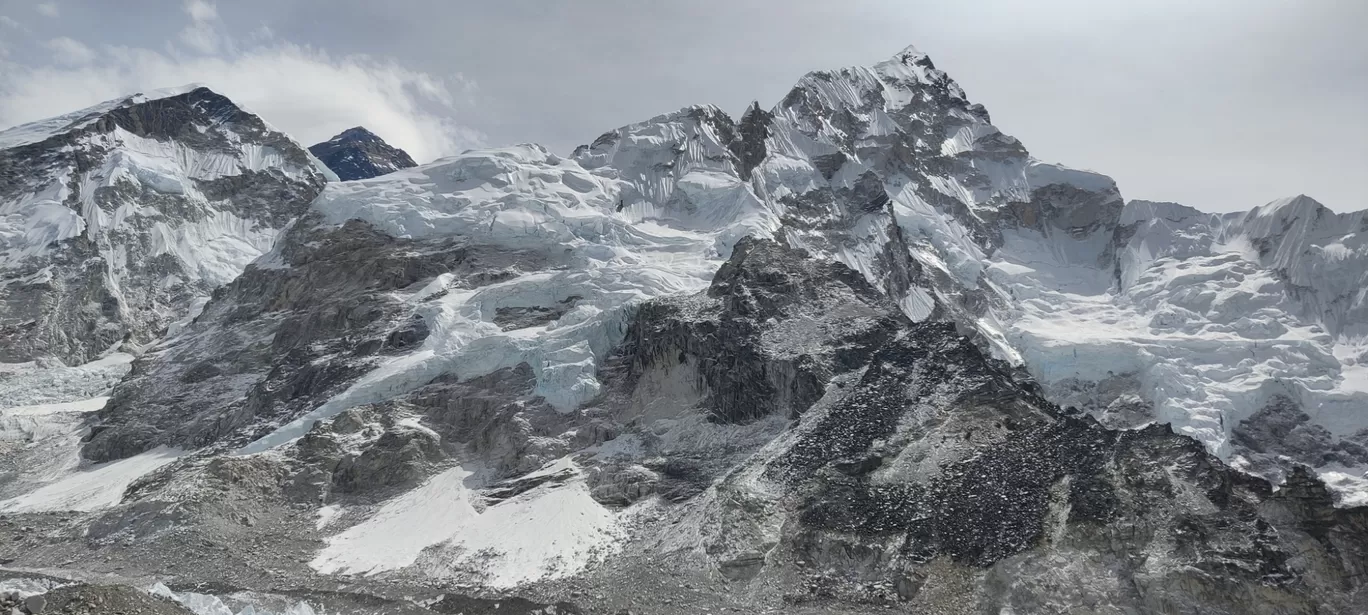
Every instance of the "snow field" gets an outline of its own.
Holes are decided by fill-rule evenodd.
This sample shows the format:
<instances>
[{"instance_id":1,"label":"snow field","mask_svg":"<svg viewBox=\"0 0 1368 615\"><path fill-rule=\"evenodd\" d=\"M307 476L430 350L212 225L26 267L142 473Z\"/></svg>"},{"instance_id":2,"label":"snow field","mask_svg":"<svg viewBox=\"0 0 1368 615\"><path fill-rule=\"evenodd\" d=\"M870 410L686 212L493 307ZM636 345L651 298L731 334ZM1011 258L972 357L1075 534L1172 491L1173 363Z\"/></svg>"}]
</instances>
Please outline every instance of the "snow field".
<instances>
[{"instance_id":1,"label":"snow field","mask_svg":"<svg viewBox=\"0 0 1368 615\"><path fill-rule=\"evenodd\" d=\"M42 486L28 493L0 502L0 512L13 513L29 513L53 511L93 511L119 504L126 487L137 479L173 461L180 455L179 451L160 447L134 457L78 469L63 468L44 479ZM73 456L79 456L78 450L72 450Z\"/></svg>"},{"instance_id":2,"label":"snow field","mask_svg":"<svg viewBox=\"0 0 1368 615\"><path fill-rule=\"evenodd\" d=\"M572 575L617 549L623 534L615 515L592 499L581 476L559 485L547 485L486 507L470 484L472 472L456 466L429 479L424 485L390 500L362 522L328 538L328 544L310 564L322 574L377 574L417 565L428 575L445 577L475 570L483 584L501 590L537 580ZM576 468L567 458L557 467Z\"/></svg>"}]
</instances>

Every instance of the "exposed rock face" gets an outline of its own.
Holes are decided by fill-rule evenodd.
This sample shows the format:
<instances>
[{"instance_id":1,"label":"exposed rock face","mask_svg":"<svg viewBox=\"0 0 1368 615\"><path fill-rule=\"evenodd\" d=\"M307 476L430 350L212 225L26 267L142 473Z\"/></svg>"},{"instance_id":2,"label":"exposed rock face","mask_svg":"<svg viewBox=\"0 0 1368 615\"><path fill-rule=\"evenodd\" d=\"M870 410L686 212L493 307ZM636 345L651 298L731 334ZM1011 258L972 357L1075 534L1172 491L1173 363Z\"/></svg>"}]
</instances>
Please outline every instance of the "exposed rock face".
<instances>
[{"instance_id":1,"label":"exposed rock face","mask_svg":"<svg viewBox=\"0 0 1368 615\"><path fill-rule=\"evenodd\" d=\"M132 373L115 389L83 451L87 459L102 461L124 458L161 445L185 448L247 444L259 428L268 431L316 408L378 364L398 353L411 352L426 339L426 324L397 292L440 274L454 276L452 288L475 288L499 281L499 271L510 267L535 265L542 257L534 253L483 249L461 240L411 241L395 239L357 221L335 228L318 226L319 219L308 216L297 223L277 254L279 264L255 264L242 276L215 293L215 297L187 331L136 362Z\"/></svg>"},{"instance_id":2,"label":"exposed rock face","mask_svg":"<svg viewBox=\"0 0 1368 615\"><path fill-rule=\"evenodd\" d=\"M945 325L926 324L880 350L854 390L764 470L767 475L793 486L801 526L771 554L807 562L808 587L789 596L798 601L845 597L859 600L910 601L935 611L937 604L922 594L943 582L941 566L986 570L985 582L971 591L981 608L1033 612L1086 608L1098 612L1311 612L1328 607L1323 597L1337 593L1358 565L1341 555L1366 552L1368 543L1356 535L1368 516L1333 510L1322 486L1308 507L1303 495L1273 494L1265 483L1226 468L1194 442L1160 425L1137 431L1109 432L1090 420L1065 417L1037 395L1014 384L1008 372L985 361L979 352ZM1299 558L1311 552L1316 560L1337 562L1328 568L1300 566ZM1046 580L1061 561L1071 562L1067 579ZM1096 569L1081 562L1112 562Z\"/></svg>"},{"instance_id":3,"label":"exposed rock face","mask_svg":"<svg viewBox=\"0 0 1368 615\"><path fill-rule=\"evenodd\" d=\"M626 387L634 388L653 371L684 368L695 374L697 390L707 392L702 402L713 421L744 424L769 415L796 416L822 396L831 378L864 365L871 353L906 323L887 299L852 270L836 263L817 261L771 242L746 238L736 245L730 260L720 268L706 295L675 301L664 300L648 304L640 310L627 336L622 368L610 364L609 370L623 369Z\"/></svg>"},{"instance_id":4,"label":"exposed rock face","mask_svg":"<svg viewBox=\"0 0 1368 615\"><path fill-rule=\"evenodd\" d=\"M363 127L354 127L340 133L328 141L309 146L309 151L321 160L343 181L347 181L371 178L418 165L404 150L389 145L376 135Z\"/></svg>"},{"instance_id":5,"label":"exposed rock face","mask_svg":"<svg viewBox=\"0 0 1368 615\"><path fill-rule=\"evenodd\" d=\"M17 127L0 134L0 208L7 216L0 229L0 361L16 363L46 356L72 365L83 363L124 342L143 345L159 337L168 325L187 314L195 301L234 278L250 261L267 251L283 229L306 209L325 181L301 146L209 89L196 88L152 97L137 95L42 123Z\"/></svg>"}]
</instances>

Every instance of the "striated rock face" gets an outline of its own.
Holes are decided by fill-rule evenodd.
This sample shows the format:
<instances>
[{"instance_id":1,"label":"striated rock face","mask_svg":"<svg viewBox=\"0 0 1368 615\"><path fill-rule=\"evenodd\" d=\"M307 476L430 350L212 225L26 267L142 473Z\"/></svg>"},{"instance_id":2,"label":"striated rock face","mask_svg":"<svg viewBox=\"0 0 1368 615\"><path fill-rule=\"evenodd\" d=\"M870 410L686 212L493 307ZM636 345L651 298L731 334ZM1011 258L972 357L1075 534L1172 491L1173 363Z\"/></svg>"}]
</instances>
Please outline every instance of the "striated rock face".
<instances>
[{"instance_id":1,"label":"striated rock face","mask_svg":"<svg viewBox=\"0 0 1368 615\"><path fill-rule=\"evenodd\" d=\"M379 137L363 127L354 127L340 133L328 141L309 146L309 151L317 157L343 181L368 179L417 165L404 150L390 146Z\"/></svg>"},{"instance_id":2,"label":"striated rock face","mask_svg":"<svg viewBox=\"0 0 1368 615\"><path fill-rule=\"evenodd\" d=\"M364 181L329 183L273 246L139 357L102 403L23 422L24 434L55 434L14 449L0 478L0 507L62 539L41 550L0 543L0 555L28 568L51 568L96 552L139 571L175 564L187 583L224 577L239 587L341 587L368 595L408 596L414 613L499 605L430 587L524 594L508 608L665 613L719 611L999 613L1360 613L1368 609L1363 396L1359 346L1360 214L1333 215L1305 197L1223 217L1172 204L1125 202L1109 177L1036 161L923 54L911 48L878 65L807 74L771 111L753 106L737 121L715 107L690 107L610 131L564 158L532 144L476 151ZM76 501L84 514L68 518L31 515ZM23 475L55 476L35 490ZM33 405L24 416L60 413Z\"/></svg>"},{"instance_id":3,"label":"striated rock face","mask_svg":"<svg viewBox=\"0 0 1368 615\"><path fill-rule=\"evenodd\" d=\"M137 95L41 123L17 127L0 133L0 347L0 362L20 362L49 357L75 366L122 344L149 344L215 288L233 279L247 264L268 250L287 225L305 210L321 189L325 178L298 144L204 87L151 95Z\"/></svg>"}]
</instances>

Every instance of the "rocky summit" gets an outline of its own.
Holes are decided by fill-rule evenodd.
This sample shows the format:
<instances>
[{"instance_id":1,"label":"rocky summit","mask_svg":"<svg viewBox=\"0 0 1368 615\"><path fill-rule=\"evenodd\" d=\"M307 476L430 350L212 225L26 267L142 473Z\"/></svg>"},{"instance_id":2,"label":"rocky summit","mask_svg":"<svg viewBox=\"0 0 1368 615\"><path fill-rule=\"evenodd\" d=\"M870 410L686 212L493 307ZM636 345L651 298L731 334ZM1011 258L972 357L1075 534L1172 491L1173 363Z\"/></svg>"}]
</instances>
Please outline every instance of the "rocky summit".
<instances>
[{"instance_id":1,"label":"rocky summit","mask_svg":"<svg viewBox=\"0 0 1368 615\"><path fill-rule=\"evenodd\" d=\"M389 145L379 137L363 127L355 127L344 131L328 141L309 146L309 151L319 159L343 181L374 178L401 169L417 166L413 159L403 150Z\"/></svg>"},{"instance_id":2,"label":"rocky summit","mask_svg":"<svg viewBox=\"0 0 1368 615\"><path fill-rule=\"evenodd\" d=\"M1368 399L1367 214L1335 212L1304 195L1224 215L1175 204L1126 200L1108 176L1036 160L924 54L911 47L876 65L808 73L771 109L754 104L736 119L714 106L688 107L616 129L561 155L532 144L476 150L421 166L361 128L308 149L205 87L142 94L0 133L0 596L0 604L199 613L1099 613L1354 614L1368 612Z\"/></svg>"}]
</instances>

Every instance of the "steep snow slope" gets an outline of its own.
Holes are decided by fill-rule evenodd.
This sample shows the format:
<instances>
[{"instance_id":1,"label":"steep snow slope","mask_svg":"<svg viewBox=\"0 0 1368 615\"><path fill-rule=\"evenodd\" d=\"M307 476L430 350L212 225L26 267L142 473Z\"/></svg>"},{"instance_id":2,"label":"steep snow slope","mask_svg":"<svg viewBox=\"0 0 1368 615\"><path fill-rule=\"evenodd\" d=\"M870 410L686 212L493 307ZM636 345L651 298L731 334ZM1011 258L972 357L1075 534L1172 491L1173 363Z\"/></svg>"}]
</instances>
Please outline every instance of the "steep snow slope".
<instances>
[{"instance_id":1,"label":"steep snow slope","mask_svg":"<svg viewBox=\"0 0 1368 615\"><path fill-rule=\"evenodd\" d=\"M129 484L146 474L174 460L178 454L174 451L157 450L126 459L69 473L65 471L53 476L41 477L48 481L40 487L23 495L0 502L0 511L11 513L61 511L93 511L119 504Z\"/></svg>"},{"instance_id":2,"label":"steep snow slope","mask_svg":"<svg viewBox=\"0 0 1368 615\"><path fill-rule=\"evenodd\" d=\"M1121 428L1158 420L1202 441L1213 452L1250 471L1278 478L1291 459L1315 467L1341 494L1344 504L1368 504L1368 482L1363 479L1363 466L1368 463L1365 382L1354 352L1363 313L1359 298L1365 253L1353 248L1363 214L1334 215L1303 196L1239 214L1215 216L1171 204L1130 202L1121 214L1114 233L1115 264L1078 258L1032 236L1011 235L991 261L988 278L1012 295L1009 336L1030 369L1059 403L1076 405Z\"/></svg>"},{"instance_id":3,"label":"steep snow slope","mask_svg":"<svg viewBox=\"0 0 1368 615\"><path fill-rule=\"evenodd\" d=\"M0 470L0 494L29 492L0 504L10 511L93 510L118 504L129 482L175 458L153 452L144 458L94 467L82 465L79 453L89 414L102 408L113 385L128 373L136 353L192 318L214 289L234 279L247 264L269 251L275 240L321 189L326 175L299 145L225 98L202 87L190 86L113 100L76 113L0 132L0 362L0 425L7 461Z\"/></svg>"},{"instance_id":4,"label":"steep snow slope","mask_svg":"<svg viewBox=\"0 0 1368 615\"><path fill-rule=\"evenodd\" d=\"M582 571L587 565L611 555L623 532L614 512L593 500L582 478L550 489L530 492L484 507L479 496L463 486L470 473L459 466L435 476L424 485L386 503L372 517L328 539L328 544L310 564L322 573L350 572L371 574L405 568L422 560L421 567L441 577L453 570L474 570L485 585L503 590L541 579L570 576ZM541 472L575 471L573 463L563 462ZM434 546L439 551L423 553Z\"/></svg>"},{"instance_id":5,"label":"steep snow slope","mask_svg":"<svg viewBox=\"0 0 1368 615\"><path fill-rule=\"evenodd\" d=\"M193 301L234 278L246 264L266 252L282 229L304 209L322 186L324 176L301 147L227 99L201 87L192 86L110 101L75 114L0 131L0 361L19 362L45 357L75 364L91 360L118 343L145 344L188 311Z\"/></svg>"}]
</instances>

